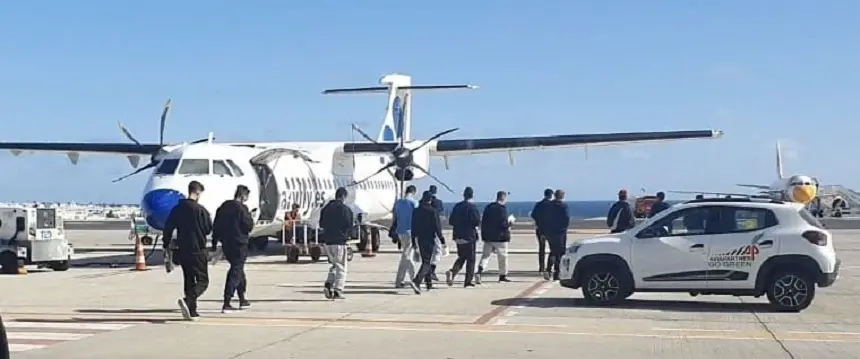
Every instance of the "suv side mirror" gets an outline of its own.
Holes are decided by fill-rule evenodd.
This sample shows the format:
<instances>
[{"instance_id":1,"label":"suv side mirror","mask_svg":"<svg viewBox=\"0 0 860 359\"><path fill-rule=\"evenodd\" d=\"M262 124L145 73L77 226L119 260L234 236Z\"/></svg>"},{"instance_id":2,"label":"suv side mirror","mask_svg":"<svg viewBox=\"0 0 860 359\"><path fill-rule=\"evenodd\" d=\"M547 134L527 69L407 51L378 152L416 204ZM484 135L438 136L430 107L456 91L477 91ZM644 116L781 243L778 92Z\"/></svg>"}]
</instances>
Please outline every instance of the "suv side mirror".
<instances>
[{"instance_id":1,"label":"suv side mirror","mask_svg":"<svg viewBox=\"0 0 860 359\"><path fill-rule=\"evenodd\" d=\"M17 217L16 220L16 232L20 232L25 231L26 227L26 218L24 217Z\"/></svg>"}]
</instances>

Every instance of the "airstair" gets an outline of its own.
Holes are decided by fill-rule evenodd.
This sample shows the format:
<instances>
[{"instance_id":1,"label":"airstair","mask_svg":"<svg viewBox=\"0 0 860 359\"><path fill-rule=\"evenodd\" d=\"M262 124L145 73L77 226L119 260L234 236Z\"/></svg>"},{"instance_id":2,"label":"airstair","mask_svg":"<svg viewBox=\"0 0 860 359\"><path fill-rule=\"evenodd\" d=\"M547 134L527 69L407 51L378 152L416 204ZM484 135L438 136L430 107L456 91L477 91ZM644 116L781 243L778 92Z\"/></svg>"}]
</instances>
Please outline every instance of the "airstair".
<instances>
[{"instance_id":1,"label":"airstair","mask_svg":"<svg viewBox=\"0 0 860 359\"><path fill-rule=\"evenodd\" d=\"M860 209L860 193L842 185L821 185L819 188L819 194L822 199L822 205L829 209L833 197L837 195L842 197L851 209L855 210Z\"/></svg>"}]
</instances>

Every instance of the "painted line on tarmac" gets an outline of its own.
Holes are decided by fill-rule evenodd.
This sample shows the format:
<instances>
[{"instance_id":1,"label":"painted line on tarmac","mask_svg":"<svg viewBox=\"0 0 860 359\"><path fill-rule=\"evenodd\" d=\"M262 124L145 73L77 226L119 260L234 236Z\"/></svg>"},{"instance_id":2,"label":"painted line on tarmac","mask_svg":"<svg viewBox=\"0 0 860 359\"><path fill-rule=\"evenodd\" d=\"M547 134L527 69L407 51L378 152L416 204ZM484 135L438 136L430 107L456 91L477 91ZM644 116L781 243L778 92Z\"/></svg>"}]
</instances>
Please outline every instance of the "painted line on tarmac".
<instances>
[{"instance_id":1,"label":"painted line on tarmac","mask_svg":"<svg viewBox=\"0 0 860 359\"><path fill-rule=\"evenodd\" d=\"M476 319L472 324L484 325L488 324L505 315L508 310L514 306L504 305L498 305L493 308ZM527 299L540 289L544 285L548 282L542 280L532 284L512 298L513 301L518 301Z\"/></svg>"},{"instance_id":2,"label":"painted line on tarmac","mask_svg":"<svg viewBox=\"0 0 860 359\"><path fill-rule=\"evenodd\" d=\"M576 328L542 326L517 324L490 326L479 324L457 324L435 325L427 323L421 323L394 325L395 323L368 322L358 323L340 323L340 321L318 322L287 321L279 323L273 321L266 323L258 321L248 322L213 320L206 318L196 322L174 322L170 325L185 325L251 327L282 327L309 328L351 330L369 330L411 332L450 332L485 334L523 334L598 337L672 339L697 340L764 341L772 341L773 337L770 332L762 331L728 332L695 332L694 328L678 330L686 332L693 332L695 334L659 332L650 333L591 330L587 332L583 331L571 330ZM860 336L849 337L840 333L836 335L823 332L810 332L805 334L788 332L776 333L778 339L786 341L807 342L850 343L860 343Z\"/></svg>"}]
</instances>

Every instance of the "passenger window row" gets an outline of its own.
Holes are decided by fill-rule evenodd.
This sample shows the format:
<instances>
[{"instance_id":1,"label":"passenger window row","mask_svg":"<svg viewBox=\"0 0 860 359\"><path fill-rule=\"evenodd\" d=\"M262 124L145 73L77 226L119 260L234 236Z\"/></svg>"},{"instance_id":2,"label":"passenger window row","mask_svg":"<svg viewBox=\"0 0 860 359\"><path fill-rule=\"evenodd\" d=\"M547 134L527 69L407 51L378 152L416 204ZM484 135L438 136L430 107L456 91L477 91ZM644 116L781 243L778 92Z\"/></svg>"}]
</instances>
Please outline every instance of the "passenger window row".
<instances>
[{"instance_id":1,"label":"passenger window row","mask_svg":"<svg viewBox=\"0 0 860 359\"><path fill-rule=\"evenodd\" d=\"M286 179L286 190L305 190L309 189L328 190L334 190L340 187L346 187L352 184L354 182L348 180L340 179L300 178L296 177L292 177ZM372 180L370 181L366 181L358 185L358 188L364 190L370 190L391 189L395 188L394 183L389 181L380 181Z\"/></svg>"}]
</instances>

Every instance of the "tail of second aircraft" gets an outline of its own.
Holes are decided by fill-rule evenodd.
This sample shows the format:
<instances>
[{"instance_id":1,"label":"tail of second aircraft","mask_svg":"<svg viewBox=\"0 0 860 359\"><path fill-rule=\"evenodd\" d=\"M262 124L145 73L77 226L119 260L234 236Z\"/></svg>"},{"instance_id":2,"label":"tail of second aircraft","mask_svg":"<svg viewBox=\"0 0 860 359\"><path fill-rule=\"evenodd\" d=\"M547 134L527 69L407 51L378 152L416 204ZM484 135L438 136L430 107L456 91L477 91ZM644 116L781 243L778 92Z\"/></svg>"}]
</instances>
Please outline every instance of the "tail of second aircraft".
<instances>
[{"instance_id":1,"label":"tail of second aircraft","mask_svg":"<svg viewBox=\"0 0 860 359\"><path fill-rule=\"evenodd\" d=\"M405 141L411 141L411 99L412 91L427 90L473 89L478 87L470 85L444 85L412 86L411 77L407 75L392 73L383 76L380 80L381 87L344 88L325 90L322 94L345 94L368 93L388 93L386 112L376 142L399 142L401 138Z\"/></svg>"},{"instance_id":2,"label":"tail of second aircraft","mask_svg":"<svg viewBox=\"0 0 860 359\"><path fill-rule=\"evenodd\" d=\"M781 146L779 141L776 141L776 167L778 178L779 179L784 179L783 163L782 158Z\"/></svg>"}]
</instances>

